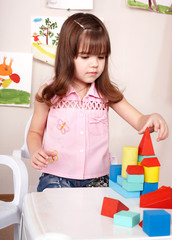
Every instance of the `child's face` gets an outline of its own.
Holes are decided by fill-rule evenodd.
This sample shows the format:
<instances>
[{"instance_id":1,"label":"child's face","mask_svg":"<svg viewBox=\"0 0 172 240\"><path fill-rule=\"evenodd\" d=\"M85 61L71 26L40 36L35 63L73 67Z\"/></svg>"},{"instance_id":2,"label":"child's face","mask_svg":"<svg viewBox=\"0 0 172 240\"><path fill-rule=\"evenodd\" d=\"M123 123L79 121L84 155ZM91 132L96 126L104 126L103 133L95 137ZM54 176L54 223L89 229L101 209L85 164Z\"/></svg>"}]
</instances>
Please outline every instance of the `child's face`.
<instances>
[{"instance_id":1,"label":"child's face","mask_svg":"<svg viewBox=\"0 0 172 240\"><path fill-rule=\"evenodd\" d=\"M104 71L105 63L105 55L99 55L101 56L86 54L88 53L83 53L80 51L78 55L74 60L74 77L73 81L78 84L82 85L91 83L95 81L102 73Z\"/></svg>"}]
</instances>

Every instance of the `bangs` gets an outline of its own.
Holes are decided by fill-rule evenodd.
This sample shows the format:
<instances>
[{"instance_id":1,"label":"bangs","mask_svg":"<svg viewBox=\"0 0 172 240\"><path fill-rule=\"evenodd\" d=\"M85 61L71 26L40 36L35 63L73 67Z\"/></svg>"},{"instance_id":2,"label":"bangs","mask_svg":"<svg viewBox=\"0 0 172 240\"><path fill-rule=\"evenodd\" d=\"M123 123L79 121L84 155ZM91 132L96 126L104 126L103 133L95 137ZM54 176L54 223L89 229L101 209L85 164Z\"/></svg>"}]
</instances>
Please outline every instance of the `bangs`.
<instances>
[{"instance_id":1,"label":"bangs","mask_svg":"<svg viewBox=\"0 0 172 240\"><path fill-rule=\"evenodd\" d=\"M104 55L107 57L109 56L110 52L110 42L108 37L101 31L93 31L89 29L86 29L81 35L79 39L78 49L77 50L76 55L77 57L79 53L94 55Z\"/></svg>"}]
</instances>

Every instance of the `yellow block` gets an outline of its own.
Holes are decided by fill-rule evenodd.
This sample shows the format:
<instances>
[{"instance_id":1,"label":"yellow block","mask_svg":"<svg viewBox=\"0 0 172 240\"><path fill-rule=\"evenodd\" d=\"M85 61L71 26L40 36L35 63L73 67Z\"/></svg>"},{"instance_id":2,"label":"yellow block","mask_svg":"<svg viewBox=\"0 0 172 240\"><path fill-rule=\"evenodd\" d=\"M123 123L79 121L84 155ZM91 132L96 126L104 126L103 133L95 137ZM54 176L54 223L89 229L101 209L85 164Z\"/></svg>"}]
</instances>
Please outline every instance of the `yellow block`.
<instances>
[{"instance_id":1,"label":"yellow block","mask_svg":"<svg viewBox=\"0 0 172 240\"><path fill-rule=\"evenodd\" d=\"M122 163L122 177L126 178L127 174L126 173L126 169L128 165L137 165L138 159L138 147L136 146L123 146L123 150Z\"/></svg>"},{"instance_id":2,"label":"yellow block","mask_svg":"<svg viewBox=\"0 0 172 240\"><path fill-rule=\"evenodd\" d=\"M148 183L155 183L159 181L159 169L158 165L157 167L145 167L144 165L144 181Z\"/></svg>"}]
</instances>

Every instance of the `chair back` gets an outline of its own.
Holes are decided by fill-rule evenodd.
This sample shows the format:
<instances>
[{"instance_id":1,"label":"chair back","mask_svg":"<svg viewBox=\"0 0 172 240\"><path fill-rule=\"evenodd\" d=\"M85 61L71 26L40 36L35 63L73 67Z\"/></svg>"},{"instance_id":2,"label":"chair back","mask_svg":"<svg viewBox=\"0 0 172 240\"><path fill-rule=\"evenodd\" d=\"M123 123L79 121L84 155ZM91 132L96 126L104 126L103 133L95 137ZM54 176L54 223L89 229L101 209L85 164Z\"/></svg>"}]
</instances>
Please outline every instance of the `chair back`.
<instances>
[{"instance_id":1,"label":"chair back","mask_svg":"<svg viewBox=\"0 0 172 240\"><path fill-rule=\"evenodd\" d=\"M12 202L13 203L21 210L22 210L22 206L24 197L27 192L28 192L28 174L27 169L24 163L21 159L15 158L15 161L12 156L2 155L0 155L0 164L1 164L5 165L11 168L13 172L14 191L14 198Z\"/></svg>"}]
</instances>

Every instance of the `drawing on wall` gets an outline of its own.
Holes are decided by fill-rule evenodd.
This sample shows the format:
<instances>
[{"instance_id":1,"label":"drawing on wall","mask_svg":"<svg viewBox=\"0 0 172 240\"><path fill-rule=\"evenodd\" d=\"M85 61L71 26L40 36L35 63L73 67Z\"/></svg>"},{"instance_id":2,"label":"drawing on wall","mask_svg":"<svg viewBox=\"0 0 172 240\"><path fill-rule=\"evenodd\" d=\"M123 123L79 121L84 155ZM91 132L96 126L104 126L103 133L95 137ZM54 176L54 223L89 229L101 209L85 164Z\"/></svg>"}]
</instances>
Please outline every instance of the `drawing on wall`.
<instances>
[{"instance_id":1,"label":"drawing on wall","mask_svg":"<svg viewBox=\"0 0 172 240\"><path fill-rule=\"evenodd\" d=\"M0 105L7 105L18 106L29 107L30 105L31 82L32 72L32 54L28 53L20 53L4 52L0 52Z\"/></svg>"},{"instance_id":2,"label":"drawing on wall","mask_svg":"<svg viewBox=\"0 0 172 240\"><path fill-rule=\"evenodd\" d=\"M128 5L131 7L133 7L145 9L151 11L158 12L156 13L161 13L172 14L172 0L127 0Z\"/></svg>"},{"instance_id":3,"label":"drawing on wall","mask_svg":"<svg viewBox=\"0 0 172 240\"><path fill-rule=\"evenodd\" d=\"M65 9L69 9L67 10L73 9L78 10L76 9L89 10L93 9L93 0L82 1L80 0L48 0L47 3L48 7L54 8Z\"/></svg>"},{"instance_id":4,"label":"drawing on wall","mask_svg":"<svg viewBox=\"0 0 172 240\"><path fill-rule=\"evenodd\" d=\"M51 65L54 65L55 60L56 48L58 43L59 35L61 28L62 25L66 19L67 18L61 17L32 17L31 21L31 37L32 47L33 57L37 59L47 63Z\"/></svg>"}]
</instances>

